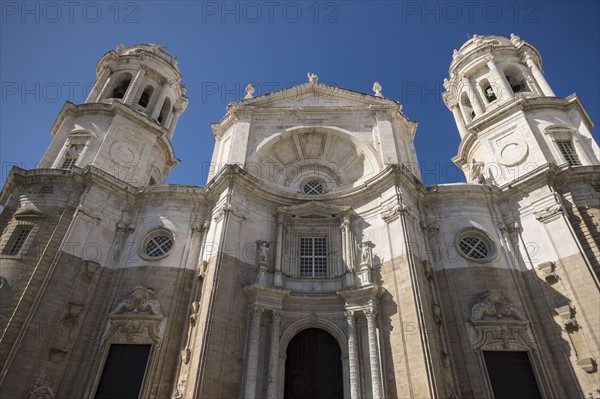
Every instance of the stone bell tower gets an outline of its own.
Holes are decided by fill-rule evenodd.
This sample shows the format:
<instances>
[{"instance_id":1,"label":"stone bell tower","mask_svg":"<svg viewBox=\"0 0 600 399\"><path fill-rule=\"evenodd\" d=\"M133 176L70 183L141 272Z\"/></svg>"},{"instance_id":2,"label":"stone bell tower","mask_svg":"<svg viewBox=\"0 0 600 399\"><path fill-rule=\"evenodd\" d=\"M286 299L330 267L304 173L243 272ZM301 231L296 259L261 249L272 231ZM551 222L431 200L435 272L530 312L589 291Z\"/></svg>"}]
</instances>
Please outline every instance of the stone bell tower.
<instances>
[{"instance_id":1,"label":"stone bell tower","mask_svg":"<svg viewBox=\"0 0 600 399\"><path fill-rule=\"evenodd\" d=\"M176 60L157 44L141 44L126 48L122 45L104 55L97 64L95 84L84 104L77 105L67 102L57 118L51 130L54 139L42 159L40 167L66 169L91 165L135 186L141 186L165 183L168 174L178 163L171 142L179 116L183 113L188 103Z\"/></svg>"},{"instance_id":2,"label":"stone bell tower","mask_svg":"<svg viewBox=\"0 0 600 399\"><path fill-rule=\"evenodd\" d=\"M513 182L530 172L549 163L572 166L590 165L598 162L599 150L591 135L593 124L579 98L574 94L565 98L557 97L543 75L541 57L536 48L512 34L510 39L498 36L475 36L464 44L458 51L454 50L453 59L449 69L449 78L444 81L445 92L443 96L446 105L452 112L461 137L458 154L453 160L463 171L470 182L503 185Z\"/></svg>"}]
</instances>

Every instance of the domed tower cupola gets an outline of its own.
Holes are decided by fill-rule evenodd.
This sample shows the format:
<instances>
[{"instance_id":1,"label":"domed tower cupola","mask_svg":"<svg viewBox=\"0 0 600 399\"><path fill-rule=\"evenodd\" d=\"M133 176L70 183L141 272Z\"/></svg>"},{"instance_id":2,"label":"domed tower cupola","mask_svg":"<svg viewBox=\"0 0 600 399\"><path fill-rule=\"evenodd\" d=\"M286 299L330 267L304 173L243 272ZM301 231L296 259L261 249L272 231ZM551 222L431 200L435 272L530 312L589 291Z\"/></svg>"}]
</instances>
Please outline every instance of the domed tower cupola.
<instances>
[{"instance_id":1,"label":"domed tower cupola","mask_svg":"<svg viewBox=\"0 0 600 399\"><path fill-rule=\"evenodd\" d=\"M165 183L168 174L177 164L171 141L180 115L185 111L188 102L176 59L157 44L139 44L127 48L122 45L104 55L97 64L95 84L84 104L77 105L67 102L61 111L51 131L54 136L53 141L40 163L40 167L63 169L81 168L93 166L135 186L141 186Z\"/></svg>"},{"instance_id":2,"label":"domed tower cupola","mask_svg":"<svg viewBox=\"0 0 600 399\"><path fill-rule=\"evenodd\" d=\"M547 163L559 165L567 163L572 166L586 165L594 162L597 158L592 148L583 148L580 144L582 135L591 138L592 123L576 95L558 99L542 73L540 55L536 48L512 33L510 38L498 36L474 36L453 53L448 78L444 80L443 98L446 105L452 112L462 140L455 162L472 182L480 183L484 182L501 185L515 180L527 172Z\"/></svg>"},{"instance_id":3,"label":"domed tower cupola","mask_svg":"<svg viewBox=\"0 0 600 399\"><path fill-rule=\"evenodd\" d=\"M88 103L119 101L129 106L136 111L143 114L162 126L168 129L170 139L173 134L178 117L185 109L188 100L185 96L185 87L181 82L181 75L178 67L177 58L172 56L157 44L141 44L126 48L122 45L118 46L116 50L105 54L97 64L95 84L86 101Z\"/></svg>"},{"instance_id":4,"label":"domed tower cupola","mask_svg":"<svg viewBox=\"0 0 600 399\"><path fill-rule=\"evenodd\" d=\"M462 137L465 133L464 128L472 122L509 101L519 98L544 97L555 97L554 93L546 81L541 71L541 59L539 53L534 47L523 41L519 37L512 34L510 39L498 36L481 36L475 35L458 50L454 50L452 62L449 69L449 79L444 79L444 99L447 105L453 112Z\"/></svg>"}]
</instances>

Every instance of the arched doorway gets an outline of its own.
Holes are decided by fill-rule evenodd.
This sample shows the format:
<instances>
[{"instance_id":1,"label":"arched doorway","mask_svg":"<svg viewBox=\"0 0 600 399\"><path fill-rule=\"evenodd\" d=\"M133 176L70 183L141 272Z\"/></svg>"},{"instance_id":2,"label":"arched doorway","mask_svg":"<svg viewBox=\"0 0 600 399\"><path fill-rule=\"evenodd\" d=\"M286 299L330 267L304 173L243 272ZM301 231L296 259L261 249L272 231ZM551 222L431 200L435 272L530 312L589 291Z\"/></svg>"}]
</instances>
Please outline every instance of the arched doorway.
<instances>
[{"instance_id":1,"label":"arched doorway","mask_svg":"<svg viewBox=\"0 0 600 399\"><path fill-rule=\"evenodd\" d=\"M341 354L340 348L335 338L324 330L315 328L301 330L290 342L286 352L285 383L284 399L343 399L343 384Z\"/></svg>"}]
</instances>

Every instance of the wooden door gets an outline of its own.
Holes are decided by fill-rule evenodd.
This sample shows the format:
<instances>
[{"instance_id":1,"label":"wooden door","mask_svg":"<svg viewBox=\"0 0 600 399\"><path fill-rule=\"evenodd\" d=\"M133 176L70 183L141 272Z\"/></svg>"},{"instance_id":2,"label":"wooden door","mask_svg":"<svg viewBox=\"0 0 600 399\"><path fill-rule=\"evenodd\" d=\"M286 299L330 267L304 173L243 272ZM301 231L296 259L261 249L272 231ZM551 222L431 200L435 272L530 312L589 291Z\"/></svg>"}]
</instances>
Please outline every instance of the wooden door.
<instances>
[{"instance_id":1,"label":"wooden door","mask_svg":"<svg viewBox=\"0 0 600 399\"><path fill-rule=\"evenodd\" d=\"M289 343L286 354L285 384L284 399L343 399L343 379L342 374L341 351L335 338L325 331L320 329L306 329L297 334Z\"/></svg>"}]
</instances>

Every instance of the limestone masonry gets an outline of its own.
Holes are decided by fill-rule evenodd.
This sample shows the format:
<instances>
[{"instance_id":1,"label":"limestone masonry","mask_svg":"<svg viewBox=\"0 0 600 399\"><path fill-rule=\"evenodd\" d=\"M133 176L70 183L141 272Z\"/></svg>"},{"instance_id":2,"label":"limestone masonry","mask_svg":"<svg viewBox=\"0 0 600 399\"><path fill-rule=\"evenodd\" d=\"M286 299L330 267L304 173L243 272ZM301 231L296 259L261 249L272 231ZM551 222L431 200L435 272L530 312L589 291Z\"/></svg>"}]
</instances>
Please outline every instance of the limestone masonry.
<instances>
[{"instance_id":1,"label":"limestone masonry","mask_svg":"<svg viewBox=\"0 0 600 399\"><path fill-rule=\"evenodd\" d=\"M0 346L0 395L4 398L471 398L600 398L600 248L600 151L591 133L593 124L577 95L559 99L543 76L539 51L519 37L475 36L453 53L443 97L456 122L461 141L454 161L464 172L469 183L426 186L421 182L414 142L417 124L406 117L399 102L385 98L377 81L370 95L319 83L315 73L308 76L307 83L256 97L250 84L245 99L228 105L226 116L211 126L216 141L206 187L165 184L169 173L178 163L171 140L188 101L176 58L157 45L120 46L99 59L94 87L84 104L65 103L51 129L53 140L36 170L13 169L1 193Z\"/></svg>"}]
</instances>

